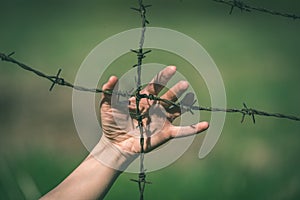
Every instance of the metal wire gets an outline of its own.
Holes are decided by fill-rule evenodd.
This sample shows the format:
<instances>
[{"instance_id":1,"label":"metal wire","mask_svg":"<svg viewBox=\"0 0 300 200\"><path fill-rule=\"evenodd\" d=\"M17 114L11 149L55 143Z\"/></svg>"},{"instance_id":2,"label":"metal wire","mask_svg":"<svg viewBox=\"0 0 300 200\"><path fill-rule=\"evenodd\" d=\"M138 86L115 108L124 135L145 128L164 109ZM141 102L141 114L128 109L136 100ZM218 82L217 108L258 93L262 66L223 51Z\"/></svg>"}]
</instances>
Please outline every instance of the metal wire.
<instances>
[{"instance_id":1,"label":"metal wire","mask_svg":"<svg viewBox=\"0 0 300 200\"><path fill-rule=\"evenodd\" d=\"M143 117L141 113L139 107L141 99L145 96L141 93L142 86L141 85L141 78L142 76L141 71L141 67L146 54L151 52L151 50L146 51L145 52L143 48L145 39L146 27L147 29L146 25L150 23L149 22L146 17L147 8L151 6L152 5L144 5L143 0L138 0L138 3L139 7L137 8L131 8L139 13L141 17L141 35L139 45L139 49L137 50L130 50L137 55L137 63L132 67L137 67L137 80L136 87L137 87L136 91L134 95L136 100L136 118L138 122L138 126L140 133L140 171L138 178L138 180L136 180L130 179L133 181L138 183L140 195L140 200L144 200L144 195L145 187L146 183L151 183L146 181L146 175L144 165L144 156L145 152L144 147L144 140L143 121Z\"/></svg>"},{"instance_id":2,"label":"metal wire","mask_svg":"<svg viewBox=\"0 0 300 200\"><path fill-rule=\"evenodd\" d=\"M155 100L163 102L168 104L172 106L180 107L188 111L198 110L200 111L217 112L238 113L242 114L242 120L247 116L252 116L252 118L256 116L275 117L275 118L286 119L296 121L300 121L300 117L278 113L271 113L263 111L258 110L253 108L248 108L244 102L244 108L238 109L233 108L229 109L222 108L198 107L193 105L189 105L182 102L177 103L149 94L150 95L143 94L139 94L139 98L147 98L151 100ZM105 90L105 91L96 88L92 89L80 86L77 86L70 83L63 78L59 76L61 70L54 76L48 75L14 59L12 56L14 52L6 55L6 54L0 52L0 59L5 62L13 63L27 71L29 71L35 74L40 77L44 78L52 82L50 89L50 92L56 84L57 85L73 88L73 89L85 92L100 93L119 95L125 97L130 97L135 95L127 91L126 92ZM240 121L243 122L244 120ZM255 122L255 120L252 121Z\"/></svg>"},{"instance_id":3,"label":"metal wire","mask_svg":"<svg viewBox=\"0 0 300 200\"><path fill-rule=\"evenodd\" d=\"M233 14L232 13L235 7L241 10L242 11L250 12L252 11L256 11L272 15L284 17L289 18L296 20L296 19L300 19L300 16L296 15L297 14L284 13L272 10L265 8L256 7L245 3L241 0L211 0L213 1L224 4L230 6L230 10L229 14Z\"/></svg>"},{"instance_id":4,"label":"metal wire","mask_svg":"<svg viewBox=\"0 0 300 200\"><path fill-rule=\"evenodd\" d=\"M57 74L54 76L48 75L29 66L25 64L20 62L12 57L15 53L16 52L13 52L7 55L3 53L0 52L0 59L3 61L16 64L17 65L27 71L29 71L40 77L44 78L52 82L52 84L49 90L50 91L52 91L56 84L57 85L64 86L72 88L79 91L97 93L104 93L110 95L114 94L126 97L130 96L129 92L125 92L117 91L119 92L106 90L105 91L97 88L87 88L82 86L78 86L74 85L66 80L60 76L62 69L59 69Z\"/></svg>"},{"instance_id":5,"label":"metal wire","mask_svg":"<svg viewBox=\"0 0 300 200\"><path fill-rule=\"evenodd\" d=\"M182 101L178 103L174 103L174 102L156 97L152 95L153 96L148 96L147 98L153 99L159 101L161 101L170 105L170 109L173 107L180 107L183 111L187 111L191 112L196 110L200 111L217 112L236 113L240 113L242 116L241 123L243 123L245 118L245 116L251 116L253 123L257 122L256 121L256 116L274 117L277 118L286 119L296 121L300 121L300 117L295 116L291 115L287 115L279 113L270 113L247 107L246 103L243 103L243 108L240 109L232 108L227 109L223 108L216 108L208 107L196 106L192 105L196 102L194 100L190 100L191 104L188 104Z\"/></svg>"}]
</instances>

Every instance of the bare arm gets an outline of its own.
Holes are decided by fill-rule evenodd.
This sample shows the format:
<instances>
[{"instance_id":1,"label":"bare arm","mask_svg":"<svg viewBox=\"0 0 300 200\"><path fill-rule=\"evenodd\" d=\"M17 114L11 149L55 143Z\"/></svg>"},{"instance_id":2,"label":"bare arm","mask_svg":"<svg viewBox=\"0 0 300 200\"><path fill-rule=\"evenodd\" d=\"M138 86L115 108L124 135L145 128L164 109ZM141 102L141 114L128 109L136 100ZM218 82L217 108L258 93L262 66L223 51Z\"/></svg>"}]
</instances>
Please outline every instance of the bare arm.
<instances>
[{"instance_id":1,"label":"bare arm","mask_svg":"<svg viewBox=\"0 0 300 200\"><path fill-rule=\"evenodd\" d=\"M57 200L62 199L83 200L103 199L117 178L136 157L140 151L139 131L137 128L137 121L134 116L126 117L130 113L135 113L136 107L136 102L134 97L130 98L128 103L125 108L118 104L114 105L112 95L103 95L100 109L103 134L99 142L91 153L66 179L50 192L40 199L44 200L53 199ZM151 100L146 99L142 99L140 103L140 111L146 116L143 120L143 125L147 124L151 121L149 130L150 134L145 134L145 139L144 150L148 152L163 144L171 139L178 137L184 137L196 134L206 130L208 127L208 122L201 122L192 126L179 127L171 124L174 119L182 114L181 109L169 109L169 105ZM140 93L157 95L176 72L176 68L174 66L163 69ZM176 84L168 91L161 97L175 102L188 88L187 82L181 81ZM117 77L112 76L102 88L104 90L113 90L117 84ZM147 115L150 107L158 110L149 116ZM162 122L162 118L167 120ZM131 123L127 123L128 118Z\"/></svg>"}]
</instances>

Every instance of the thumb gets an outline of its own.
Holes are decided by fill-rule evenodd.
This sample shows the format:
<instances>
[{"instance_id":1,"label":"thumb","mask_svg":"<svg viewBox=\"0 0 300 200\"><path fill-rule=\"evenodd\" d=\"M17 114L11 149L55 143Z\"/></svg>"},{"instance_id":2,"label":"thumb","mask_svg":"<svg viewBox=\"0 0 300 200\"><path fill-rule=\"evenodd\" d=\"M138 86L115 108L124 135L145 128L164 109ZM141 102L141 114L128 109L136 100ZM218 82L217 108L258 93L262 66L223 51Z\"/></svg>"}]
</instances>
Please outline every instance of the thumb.
<instances>
[{"instance_id":1,"label":"thumb","mask_svg":"<svg viewBox=\"0 0 300 200\"><path fill-rule=\"evenodd\" d=\"M119 79L115 76L111 76L108 81L108 82L103 85L102 90L104 91L109 90L113 90L117 84L118 80ZM102 95L102 99L101 104L106 103L109 105L111 104L111 101L112 95L103 93Z\"/></svg>"}]
</instances>

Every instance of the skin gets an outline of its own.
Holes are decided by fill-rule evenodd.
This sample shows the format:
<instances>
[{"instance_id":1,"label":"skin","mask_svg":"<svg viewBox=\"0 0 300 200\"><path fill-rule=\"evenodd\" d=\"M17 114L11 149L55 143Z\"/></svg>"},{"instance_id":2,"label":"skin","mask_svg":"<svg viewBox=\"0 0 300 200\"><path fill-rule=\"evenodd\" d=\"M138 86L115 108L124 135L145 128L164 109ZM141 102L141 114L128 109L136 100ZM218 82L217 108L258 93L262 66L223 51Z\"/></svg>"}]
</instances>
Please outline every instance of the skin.
<instances>
[{"instance_id":1,"label":"skin","mask_svg":"<svg viewBox=\"0 0 300 200\"><path fill-rule=\"evenodd\" d=\"M109 147L104 146L101 141L94 149L100 149L102 152L108 150L104 148L110 147L118 149L119 154L110 154L111 162L117 167L126 166L132 161L140 151L140 146L139 129L137 128L138 122L134 116L136 109L136 98L130 97L128 105L114 103L115 99L112 95L103 95L101 101L100 108L101 122L103 133L101 140L105 140ZM96 153L91 153L67 178L51 191L41 198L43 200L56 199L71 199L76 200L103 199L115 181L122 172L116 169L111 168L99 161L97 154L97 150L95 150ZM141 99L139 109L144 116L143 123L145 132L144 136L145 140L144 145L145 152L149 152L161 145L174 138L185 137L205 131L210 125L206 122L202 122L189 126L176 126L172 125L172 121L181 115L185 111L175 108L170 109L170 106L165 103L147 99ZM158 95L159 93L176 72L176 67L170 65L160 72L141 92L143 94L149 94ZM175 101L188 89L188 83L184 81L180 81L164 94L160 97L171 101ZM116 90L117 86L118 78L113 75L102 88L104 90ZM127 155L126 159L120 159L121 154Z\"/></svg>"}]
</instances>

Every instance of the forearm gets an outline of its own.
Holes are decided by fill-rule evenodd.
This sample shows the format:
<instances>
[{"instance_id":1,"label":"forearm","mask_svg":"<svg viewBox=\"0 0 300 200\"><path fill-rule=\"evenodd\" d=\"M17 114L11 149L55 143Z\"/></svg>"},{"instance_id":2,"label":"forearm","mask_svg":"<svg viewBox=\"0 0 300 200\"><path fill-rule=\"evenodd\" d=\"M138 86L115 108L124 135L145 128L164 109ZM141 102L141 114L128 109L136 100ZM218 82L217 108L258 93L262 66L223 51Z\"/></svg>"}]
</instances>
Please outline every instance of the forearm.
<instances>
[{"instance_id":1,"label":"forearm","mask_svg":"<svg viewBox=\"0 0 300 200\"><path fill-rule=\"evenodd\" d=\"M43 197L42 196L41 200L50 200L54 199L57 200L64 199L81 200L103 199L117 178L132 160L126 158L112 147L102 141L99 142L99 143L91 153L70 175L61 183L55 188Z\"/></svg>"},{"instance_id":2,"label":"forearm","mask_svg":"<svg viewBox=\"0 0 300 200\"><path fill-rule=\"evenodd\" d=\"M55 188L46 195L40 199L42 200L55 199L70 199L77 200L83 199L87 200L92 199L99 199L97 198L103 199L105 195L121 172L117 170L108 167L104 165L96 159L91 155L89 155L66 179Z\"/></svg>"}]
</instances>

